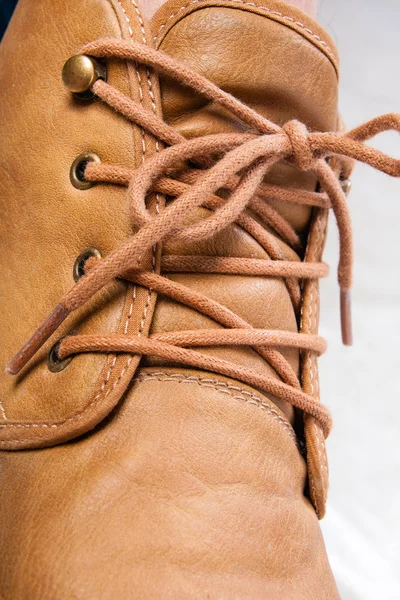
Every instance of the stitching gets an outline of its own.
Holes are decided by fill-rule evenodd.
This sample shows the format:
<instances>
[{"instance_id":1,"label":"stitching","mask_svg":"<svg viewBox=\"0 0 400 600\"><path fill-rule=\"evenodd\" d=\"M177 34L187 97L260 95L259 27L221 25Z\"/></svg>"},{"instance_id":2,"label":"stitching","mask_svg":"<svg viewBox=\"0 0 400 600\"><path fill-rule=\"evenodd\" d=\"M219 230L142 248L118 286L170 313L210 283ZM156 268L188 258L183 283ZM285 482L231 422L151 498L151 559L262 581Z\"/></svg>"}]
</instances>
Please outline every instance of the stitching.
<instances>
[{"instance_id":1,"label":"stitching","mask_svg":"<svg viewBox=\"0 0 400 600\"><path fill-rule=\"evenodd\" d=\"M183 384L188 384L195 383L202 387L213 389L221 393L228 395L237 400L242 400L249 404L259 407L267 412L277 421L283 426L286 432L291 438L297 442L297 438L291 425L285 418L280 415L278 411L255 394L248 391L240 387L221 381L205 377L167 372L156 372L150 374L142 373L134 380L138 382L155 380L156 381L177 381Z\"/></svg>"},{"instance_id":2,"label":"stitching","mask_svg":"<svg viewBox=\"0 0 400 600\"><path fill-rule=\"evenodd\" d=\"M322 469L326 472L326 476L328 476L328 468L326 452L326 447L324 442L321 438L320 429L316 426L314 421L314 432L315 430L317 445L318 443L317 449L320 460L320 465Z\"/></svg>"},{"instance_id":3,"label":"stitching","mask_svg":"<svg viewBox=\"0 0 400 600\"><path fill-rule=\"evenodd\" d=\"M147 45L147 38L143 19L140 11L138 5L135 0L131 0L138 18L141 30L143 43ZM153 112L156 114L157 110L154 92L153 90L153 86L151 81L150 72L148 67L146 67L146 72L149 91ZM159 141L160 140L156 139L156 150L158 153L160 149L159 146ZM159 208L159 197L157 194L157 199L156 210L158 214Z\"/></svg>"},{"instance_id":4,"label":"stitching","mask_svg":"<svg viewBox=\"0 0 400 600\"><path fill-rule=\"evenodd\" d=\"M241 387L221 381L206 377L167 372L156 372L149 374L143 373L136 377L134 381L139 382L147 380L168 381L178 381L184 384L196 383L202 387L210 388L222 393L229 395L235 399L244 401L260 408L267 412L284 427L288 435L297 443L297 439L291 424L272 406L253 393L246 390ZM6 427L26 429L31 428L56 428L59 424L36 423L26 424L10 423ZM12 441L13 444L25 443L29 439ZM72 416L61 423L64 423L73 420L76 416ZM0 441L0 445L8 445L10 441Z\"/></svg>"},{"instance_id":5,"label":"stitching","mask_svg":"<svg viewBox=\"0 0 400 600\"><path fill-rule=\"evenodd\" d=\"M336 62L336 58L330 47L322 38L307 27L300 21L296 21L295 19L280 12L272 9L266 6L260 6L248 0L229 0L232 4L236 3L237 4L253 6L253 7L264 10L268 13L279 17L298 26L318 41L322 45L323 45L331 58ZM157 33L154 37L154 41L158 42L162 32L169 22L172 19L187 8L192 4L201 4L202 0L191 0L191 1L180 7L175 13L171 14L167 20L160 26Z\"/></svg>"},{"instance_id":6,"label":"stitching","mask_svg":"<svg viewBox=\"0 0 400 600\"><path fill-rule=\"evenodd\" d=\"M326 478L328 475L328 470L326 453L326 449L324 441L321 441L321 433L319 427L313 419L313 427L316 439L318 445L317 449L320 460L321 469L326 472ZM318 220L316 236L316 253L320 254L323 242L322 229L322 225L323 221L322 216L319 216ZM316 387L316 393L319 398L319 380L317 370L316 360L314 356L310 356L311 364L311 373L312 381L315 381ZM310 297L310 314L315 308L315 313L317 312L317 296L315 299L315 305L313 296ZM313 320L313 327L317 327L316 317L316 313ZM314 293L315 290L316 292L317 284L311 286ZM314 387L312 384L312 388L314 392Z\"/></svg>"},{"instance_id":7,"label":"stitching","mask_svg":"<svg viewBox=\"0 0 400 600\"><path fill-rule=\"evenodd\" d=\"M90 408L100 399L109 381L117 360L117 355L115 355L109 369L105 380L95 397L85 409L86 410ZM108 390L104 397L104 401L109 395L119 384L132 362L134 356L130 356L128 360L112 387ZM124 329L124 334L128 334L129 325L133 312L133 308L137 295L137 288L135 285L133 288L132 298ZM138 336L142 334L151 300L152 296L152 291L148 289L148 294L147 299L139 329ZM143 42L147 44L143 19L135 0L131 0L138 16L141 29ZM133 32L131 22L121 0L117 0L126 20L130 37L134 40ZM143 87L140 72L137 65L135 69L139 87L139 95L141 103L143 104ZM147 149L146 146L145 133L143 128L141 128L142 150L142 163L144 162ZM156 107L150 77L147 68L147 76L149 84L150 94L152 99L153 111ZM153 273L155 268L155 248L152 249L152 267ZM157 195L157 213L159 201ZM75 416L69 419L74 419Z\"/></svg>"},{"instance_id":8,"label":"stitching","mask_svg":"<svg viewBox=\"0 0 400 600\"><path fill-rule=\"evenodd\" d=\"M275 409L269 404L256 395L240 387L221 381L205 377L166 372L156 372L149 374L143 373L135 378L135 382L152 381L177 381L183 384L196 384L202 387L213 389L220 393L228 395L234 399L246 402L247 404L256 406L265 411L284 428L287 435L297 444L297 439L291 424ZM7 427L25 428L44 427L58 427L54 424L30 424L26 425L20 424L11 424ZM22 439L20 440L12 440L13 445L23 444L31 439ZM10 441L0 441L0 445L9 445ZM72 419L71 416L67 421Z\"/></svg>"},{"instance_id":9,"label":"stitching","mask_svg":"<svg viewBox=\"0 0 400 600\"><path fill-rule=\"evenodd\" d=\"M0 412L3 418L3 420L7 420L7 418L4 407L0 398Z\"/></svg>"},{"instance_id":10,"label":"stitching","mask_svg":"<svg viewBox=\"0 0 400 600\"><path fill-rule=\"evenodd\" d=\"M122 4L121 0L117 0L118 3L123 13L128 26L128 30L132 41L134 41L134 37L131 22L129 17L123 5ZM141 104L143 104L143 89L141 77L139 69L137 63L135 71L138 80L139 88L139 95ZM142 144L142 164L144 161L144 157L146 152L146 148L145 133L143 128L141 128ZM143 31L142 33L142 39L143 37Z\"/></svg>"},{"instance_id":11,"label":"stitching","mask_svg":"<svg viewBox=\"0 0 400 600\"><path fill-rule=\"evenodd\" d=\"M131 0L138 18L141 30L142 36L142 40L144 44L147 44L146 34L145 33L144 22L138 6L135 0Z\"/></svg>"}]
</instances>

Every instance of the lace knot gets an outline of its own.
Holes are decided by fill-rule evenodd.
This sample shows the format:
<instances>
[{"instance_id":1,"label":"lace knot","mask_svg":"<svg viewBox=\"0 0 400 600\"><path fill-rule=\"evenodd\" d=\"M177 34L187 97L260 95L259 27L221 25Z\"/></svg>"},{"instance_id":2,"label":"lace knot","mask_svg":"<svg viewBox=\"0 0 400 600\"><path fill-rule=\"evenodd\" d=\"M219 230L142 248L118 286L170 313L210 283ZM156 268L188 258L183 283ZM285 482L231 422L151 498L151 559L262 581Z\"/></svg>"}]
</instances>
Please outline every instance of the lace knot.
<instances>
[{"instance_id":1,"label":"lace knot","mask_svg":"<svg viewBox=\"0 0 400 600\"><path fill-rule=\"evenodd\" d=\"M285 133L292 147L292 156L298 168L302 171L308 171L314 168L317 159L315 157L310 144L308 128L304 124L296 120L292 120L283 125L282 129Z\"/></svg>"}]
</instances>

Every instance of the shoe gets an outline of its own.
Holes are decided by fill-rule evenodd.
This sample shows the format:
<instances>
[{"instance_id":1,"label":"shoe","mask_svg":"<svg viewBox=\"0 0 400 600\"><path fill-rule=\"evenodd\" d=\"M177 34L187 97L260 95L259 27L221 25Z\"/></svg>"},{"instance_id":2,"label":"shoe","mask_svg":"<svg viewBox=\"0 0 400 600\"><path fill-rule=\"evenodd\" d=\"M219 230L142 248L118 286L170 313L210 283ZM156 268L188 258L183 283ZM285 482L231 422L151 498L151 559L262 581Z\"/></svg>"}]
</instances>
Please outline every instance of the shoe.
<instances>
[{"instance_id":1,"label":"shoe","mask_svg":"<svg viewBox=\"0 0 400 600\"><path fill-rule=\"evenodd\" d=\"M329 207L336 213L341 241L340 272L343 341L350 344L351 228L345 194L355 158L398 177L400 162L365 146L363 141L385 129L400 129L400 117L387 114L345 134L337 110L338 57L333 42L318 24L295 8L277 0L220 0L168 1L148 24L135 0L20 0L0 49L1 131L1 233L0 354L7 371L0 374L0 596L3 600L173 598L248 598L324 600L340 598L326 556L318 520L324 514L328 481L325 440L332 424L328 410L319 402L317 359L326 346L318 334L318 279L328 274L322 259Z\"/></svg>"}]
</instances>

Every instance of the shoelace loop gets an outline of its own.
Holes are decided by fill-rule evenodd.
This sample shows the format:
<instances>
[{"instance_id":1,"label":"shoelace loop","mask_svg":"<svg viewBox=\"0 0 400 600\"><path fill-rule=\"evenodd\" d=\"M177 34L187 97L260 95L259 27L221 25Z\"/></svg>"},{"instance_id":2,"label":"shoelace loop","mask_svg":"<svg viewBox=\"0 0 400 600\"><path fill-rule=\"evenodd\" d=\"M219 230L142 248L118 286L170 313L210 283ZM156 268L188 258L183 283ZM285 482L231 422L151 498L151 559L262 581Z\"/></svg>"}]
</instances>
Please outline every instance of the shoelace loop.
<instances>
[{"instance_id":1,"label":"shoelace loop","mask_svg":"<svg viewBox=\"0 0 400 600\"><path fill-rule=\"evenodd\" d=\"M303 171L309 171L316 167L317 158L315 156L309 140L309 133L307 127L302 123L296 120L292 120L283 125L282 129L285 133L290 143L294 162L299 169Z\"/></svg>"}]
</instances>

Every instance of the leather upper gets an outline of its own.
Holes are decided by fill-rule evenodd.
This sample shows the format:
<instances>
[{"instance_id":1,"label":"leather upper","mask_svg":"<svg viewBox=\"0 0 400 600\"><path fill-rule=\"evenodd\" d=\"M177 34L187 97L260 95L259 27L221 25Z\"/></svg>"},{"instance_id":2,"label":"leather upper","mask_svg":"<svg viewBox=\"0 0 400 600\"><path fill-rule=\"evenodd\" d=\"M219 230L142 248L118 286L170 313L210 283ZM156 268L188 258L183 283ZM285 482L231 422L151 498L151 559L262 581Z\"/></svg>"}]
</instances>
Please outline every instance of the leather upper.
<instances>
[{"instance_id":1,"label":"leather upper","mask_svg":"<svg viewBox=\"0 0 400 600\"><path fill-rule=\"evenodd\" d=\"M0 373L0 443L7 452L0 452L0 595L4 600L88 598L250 598L322 600L338 598L316 516L323 516L327 485L327 469L323 437L314 419L306 418L307 462L295 434L299 423L291 406L237 381L146 357L139 365L138 357L89 354L75 357L66 370L56 374L48 372L46 360L53 338L17 379ZM21 0L0 49L1 126L1 226L0 360L4 365L73 283L72 268L77 254L91 245L107 255L132 232L124 188L104 184L79 192L69 183L69 166L80 152L93 151L106 161L136 167L158 150L153 139L99 102L80 103L63 88L60 77L62 64L86 42L106 35L150 43L190 66L279 124L298 117L311 129L330 130L337 127L337 54L328 36L309 18L285 3L238 0L167 2L154 17L151 32L134 0L56 0ZM211 275L168 274L170 278L203 292L235 311L255 327L316 333L318 326L318 283L306 281L302 314L296 316L282 279ZM209 319L146 289L117 282L99 295L62 328L62 332L125 332L129 335L213 326ZM160 82L145 68L110 60L108 81L150 110L160 114L186 136L239 129L241 124L195 95L163 78ZM306 255L317 262L323 252L327 212L276 203L277 207L308 240ZM222 235L179 252L267 258L260 246L238 226L232 226ZM301 377L304 389L318 397L318 376L314 354L285 351L285 356ZM251 349L204 349L274 376L272 368ZM315 180L286 165L274 169L270 181L314 190ZM143 259L157 271L161 248ZM170 242L161 250L172 254L178 249ZM286 248L293 260L300 258Z\"/></svg>"}]
</instances>

